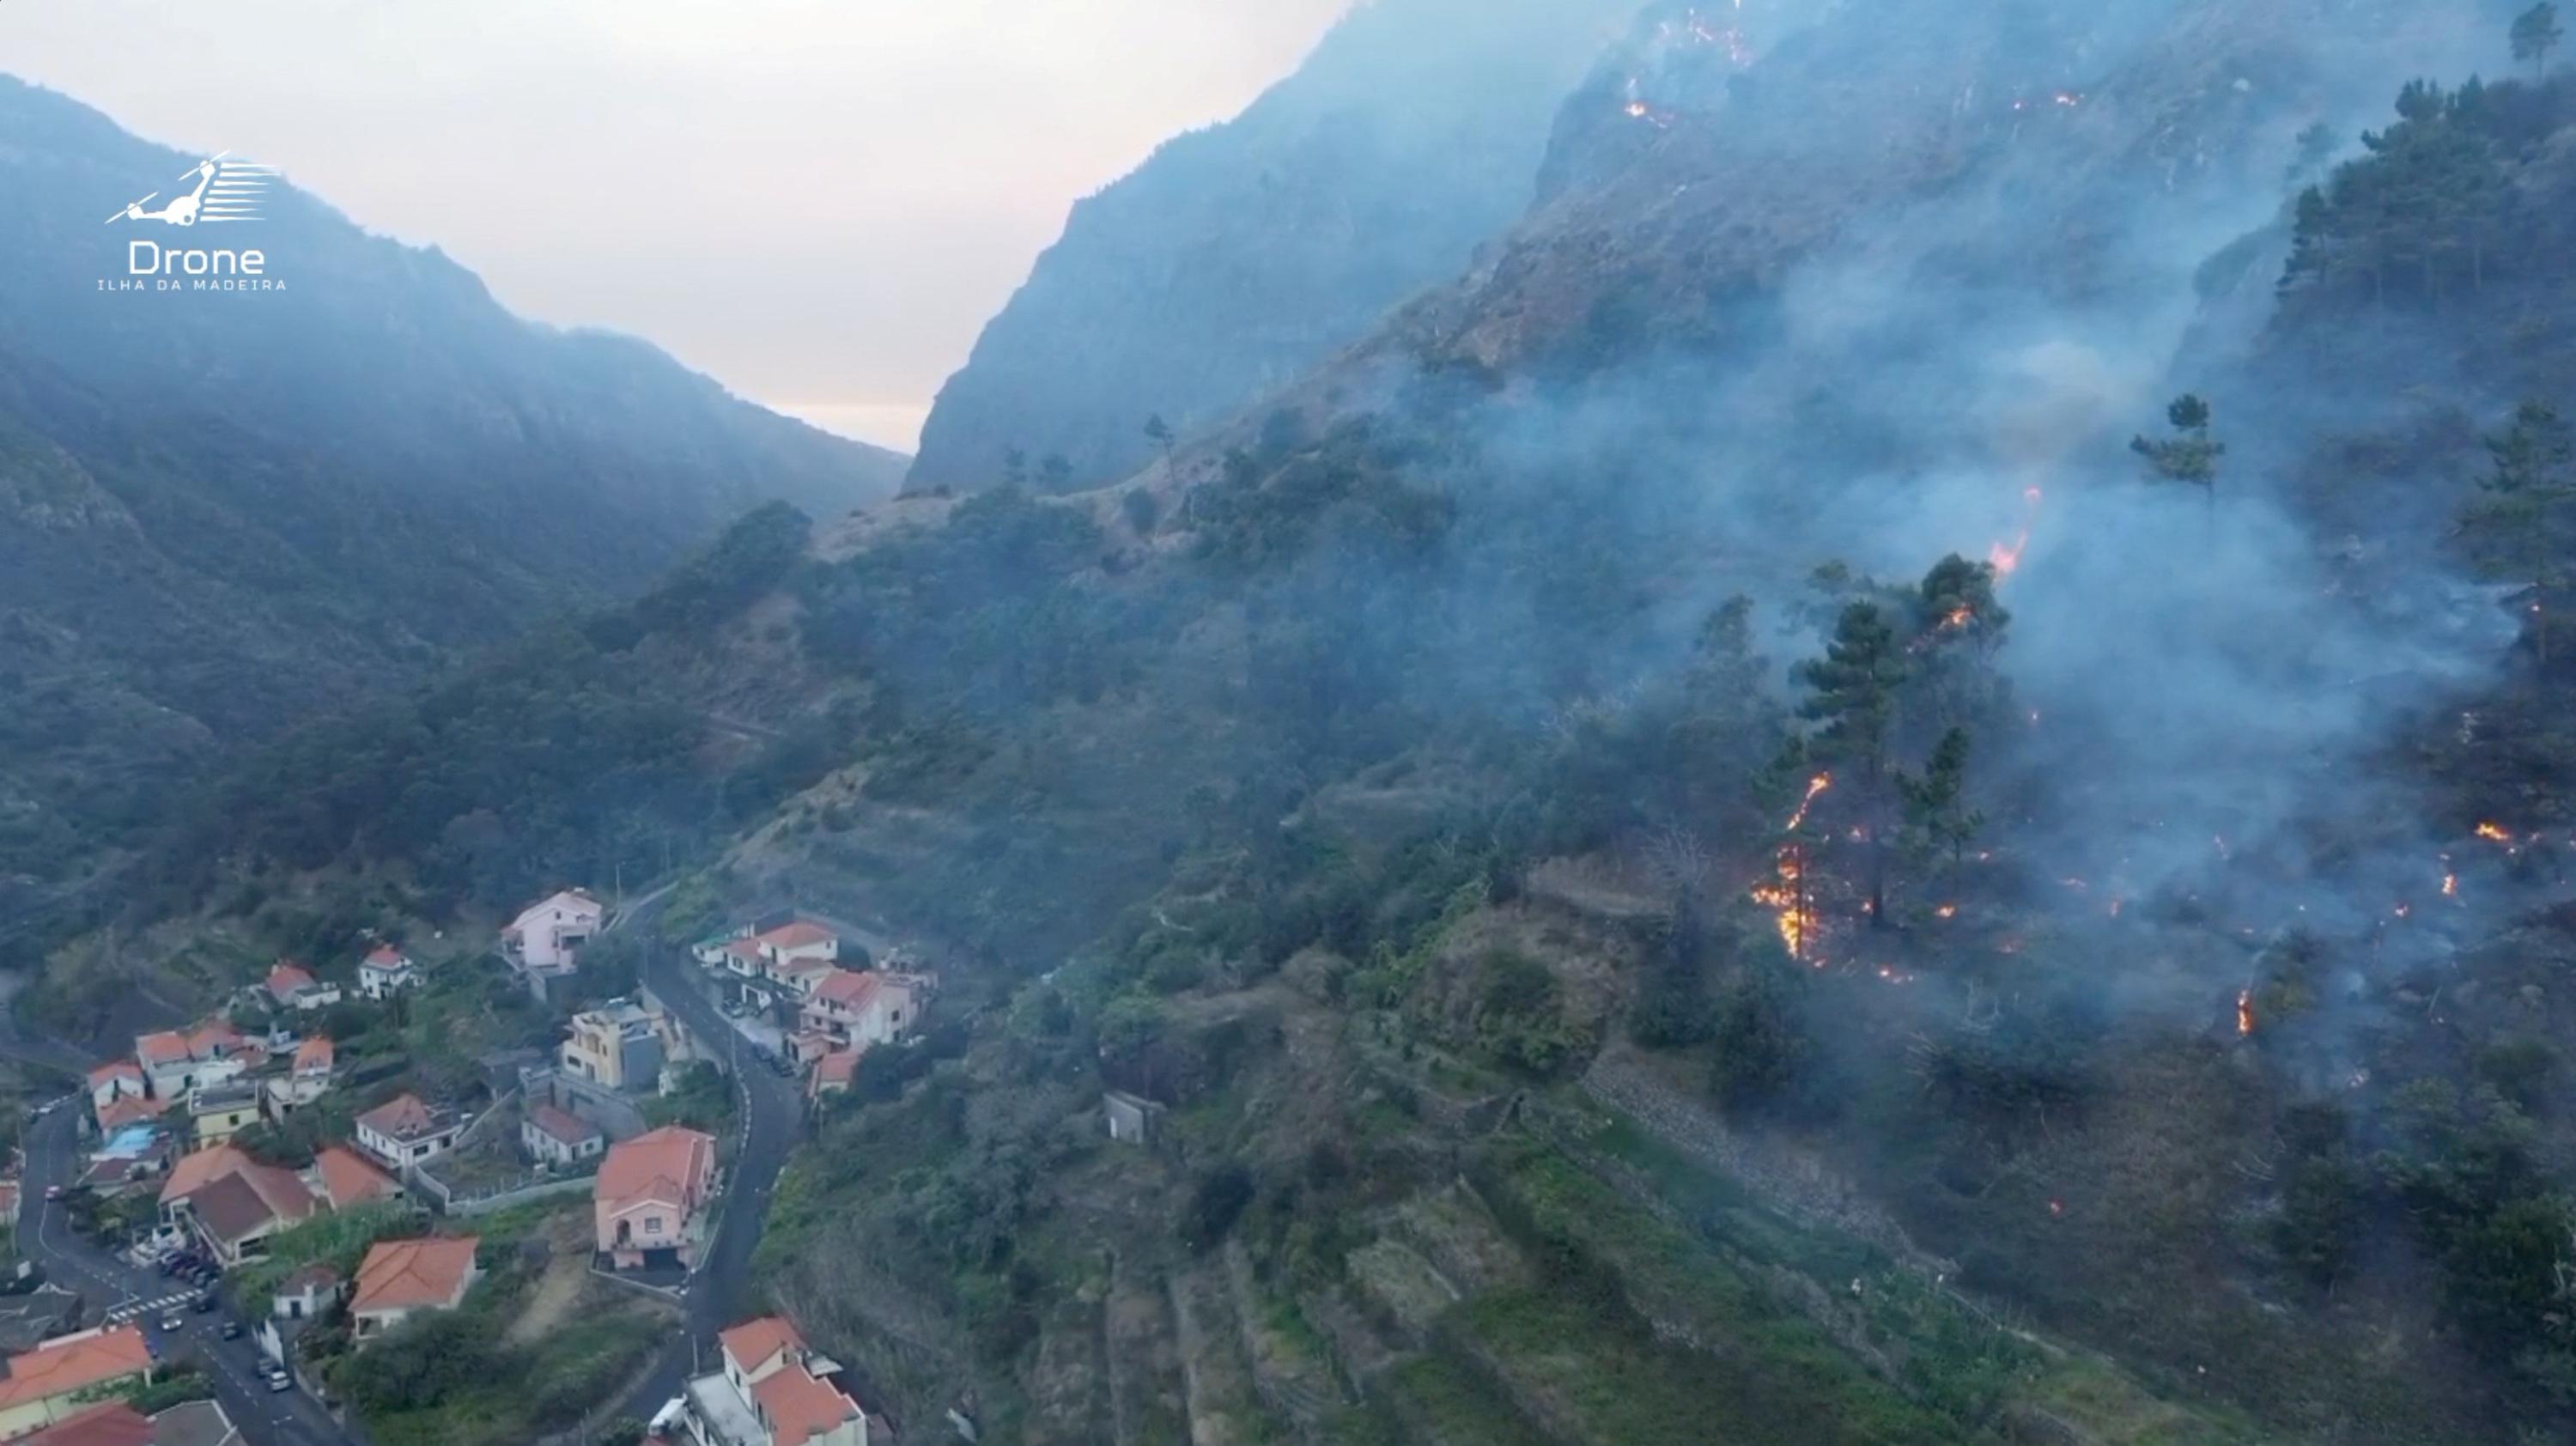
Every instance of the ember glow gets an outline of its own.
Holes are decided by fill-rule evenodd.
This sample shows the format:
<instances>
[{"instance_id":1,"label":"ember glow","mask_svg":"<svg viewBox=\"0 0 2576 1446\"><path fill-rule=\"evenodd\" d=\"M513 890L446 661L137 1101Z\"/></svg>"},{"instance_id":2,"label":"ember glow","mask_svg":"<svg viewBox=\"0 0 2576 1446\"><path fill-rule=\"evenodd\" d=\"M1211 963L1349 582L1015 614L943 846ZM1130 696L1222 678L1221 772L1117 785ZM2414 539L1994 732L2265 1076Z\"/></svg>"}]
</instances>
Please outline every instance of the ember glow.
<instances>
[{"instance_id":1,"label":"ember glow","mask_svg":"<svg viewBox=\"0 0 2576 1446\"><path fill-rule=\"evenodd\" d=\"M2236 996L2236 1028L2240 1036L2251 1036L2255 1027L2255 1018L2250 989L2241 989Z\"/></svg>"},{"instance_id":2,"label":"ember glow","mask_svg":"<svg viewBox=\"0 0 2576 1446\"><path fill-rule=\"evenodd\" d=\"M2498 824L2491 822L2480 822L2474 830L2477 837L2491 841L2509 843L2513 840L2511 833Z\"/></svg>"},{"instance_id":3,"label":"ember glow","mask_svg":"<svg viewBox=\"0 0 2576 1446\"><path fill-rule=\"evenodd\" d=\"M1782 829L1789 836L1776 853L1773 877L1750 890L1752 900L1773 912L1782 942L1793 960L1808 961L1816 930L1813 900L1806 883L1806 860L1803 842L1796 837L1820 796L1833 784L1830 773L1813 775L1799 804Z\"/></svg>"}]
</instances>

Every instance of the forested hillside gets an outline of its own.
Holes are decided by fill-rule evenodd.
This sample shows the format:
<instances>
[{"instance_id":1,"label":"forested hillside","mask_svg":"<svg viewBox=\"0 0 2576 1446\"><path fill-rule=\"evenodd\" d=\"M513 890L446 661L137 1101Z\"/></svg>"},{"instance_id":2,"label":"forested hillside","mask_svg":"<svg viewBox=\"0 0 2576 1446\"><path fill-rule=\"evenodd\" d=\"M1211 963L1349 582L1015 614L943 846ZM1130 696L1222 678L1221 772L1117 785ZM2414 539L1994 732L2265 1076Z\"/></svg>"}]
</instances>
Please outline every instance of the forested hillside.
<instances>
[{"instance_id":1,"label":"forested hillside","mask_svg":"<svg viewBox=\"0 0 2576 1446\"><path fill-rule=\"evenodd\" d=\"M552 617L630 597L735 517L774 497L829 515L889 493L901 460L760 411L638 341L533 327L501 310L472 275L443 257L365 234L313 198L279 184L260 221L184 232L100 224L200 159L135 139L77 103L0 76L0 256L0 603L0 935L0 948L85 902L84 881L158 810L169 787L237 744L410 683L461 651L515 636ZM128 241L184 238L262 248L282 292L118 292Z\"/></svg>"},{"instance_id":2,"label":"forested hillside","mask_svg":"<svg viewBox=\"0 0 2576 1446\"><path fill-rule=\"evenodd\" d=\"M948 978L928 1040L872 1055L781 1185L761 1255L767 1290L911 1424L965 1409L989 1442L1585 1443L1926 1441L2427 1443L2554 1440L2576 1427L2572 928L2567 545L2575 541L2576 87L2543 24L2460 5L1853 1L1790 33L1657 3L1562 106L1531 209L1464 274L1250 416L1175 443L1171 468L1105 490L911 498L819 526L765 513L645 601L369 719L300 735L219 784L154 872L161 958L311 923L295 892L339 871L401 883L400 907L442 917L606 870L679 879L670 937L782 897L930 942ZM1149 1150L1101 1138L1104 1087L1161 1105ZM108 951L57 961L64 994Z\"/></svg>"}]
</instances>

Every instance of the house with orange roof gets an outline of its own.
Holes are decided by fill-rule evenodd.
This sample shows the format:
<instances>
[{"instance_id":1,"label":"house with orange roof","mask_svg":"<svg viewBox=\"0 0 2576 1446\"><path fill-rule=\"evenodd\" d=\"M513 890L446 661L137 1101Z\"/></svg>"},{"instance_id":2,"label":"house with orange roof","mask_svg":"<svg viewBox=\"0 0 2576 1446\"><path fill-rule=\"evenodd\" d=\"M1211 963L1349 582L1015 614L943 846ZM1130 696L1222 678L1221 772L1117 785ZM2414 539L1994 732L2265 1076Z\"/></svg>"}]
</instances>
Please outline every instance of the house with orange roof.
<instances>
[{"instance_id":1,"label":"house with orange roof","mask_svg":"<svg viewBox=\"0 0 2576 1446\"><path fill-rule=\"evenodd\" d=\"M383 1334L418 1312L456 1309L480 1274L475 1257L479 1241L476 1237L426 1238L379 1242L370 1247L360 1267L350 1307L355 1338L365 1340Z\"/></svg>"},{"instance_id":2,"label":"house with orange roof","mask_svg":"<svg viewBox=\"0 0 2576 1446\"><path fill-rule=\"evenodd\" d=\"M155 1371L154 1359L141 1331L129 1323L64 1335L6 1360L6 1376L0 1376L0 1441L20 1437L86 1410L101 1394L129 1382L149 1383Z\"/></svg>"},{"instance_id":3,"label":"house with orange roof","mask_svg":"<svg viewBox=\"0 0 2576 1446\"><path fill-rule=\"evenodd\" d=\"M720 1370L687 1383L683 1398L691 1433L706 1446L869 1446L870 1428L866 1412L833 1381L843 1368L810 1349L792 1322L780 1317L768 1317L741 1324L719 1333Z\"/></svg>"},{"instance_id":4,"label":"house with orange roof","mask_svg":"<svg viewBox=\"0 0 2576 1446\"><path fill-rule=\"evenodd\" d=\"M337 985L320 981L308 970L290 960L280 959L267 974L261 988L275 1006L303 1012L323 1008L341 1001L341 991Z\"/></svg>"},{"instance_id":5,"label":"house with orange roof","mask_svg":"<svg viewBox=\"0 0 2576 1446\"><path fill-rule=\"evenodd\" d=\"M262 1113L273 1123L280 1123L330 1090L336 1062L335 1046L329 1038L317 1035L303 1040L296 1046L288 1072L263 1080Z\"/></svg>"},{"instance_id":6,"label":"house with orange roof","mask_svg":"<svg viewBox=\"0 0 2576 1446\"><path fill-rule=\"evenodd\" d=\"M265 1049L220 1018L211 1018L185 1031L159 1031L136 1037L136 1058L146 1078L150 1095L167 1100L182 1098L196 1087L228 1081L265 1059Z\"/></svg>"},{"instance_id":7,"label":"house with orange roof","mask_svg":"<svg viewBox=\"0 0 2576 1446\"><path fill-rule=\"evenodd\" d=\"M358 971L358 988L370 1000L381 1001L404 990L418 987L422 982L418 968L408 956L390 944L379 944L361 961Z\"/></svg>"},{"instance_id":8,"label":"house with orange roof","mask_svg":"<svg viewBox=\"0 0 2576 1446\"><path fill-rule=\"evenodd\" d=\"M917 1022L918 1004L911 986L876 971L850 971L836 968L816 983L799 1012L805 1026L827 1032L840 1044L889 1043L901 1039Z\"/></svg>"},{"instance_id":9,"label":"house with orange roof","mask_svg":"<svg viewBox=\"0 0 2576 1446\"><path fill-rule=\"evenodd\" d=\"M131 1125L155 1120L181 1101L126 1095L98 1112L98 1124L102 1137L112 1136Z\"/></svg>"},{"instance_id":10,"label":"house with orange roof","mask_svg":"<svg viewBox=\"0 0 2576 1446\"><path fill-rule=\"evenodd\" d=\"M823 963L833 963L839 958L839 939L831 930L808 920L797 920L752 936L765 962L773 966L782 965L792 960L810 960Z\"/></svg>"},{"instance_id":11,"label":"house with orange roof","mask_svg":"<svg viewBox=\"0 0 2576 1446\"><path fill-rule=\"evenodd\" d=\"M403 1193L403 1187L396 1179L362 1154L343 1145L333 1144L317 1152L313 1173L322 1195L334 1209L344 1210L375 1201L397 1198Z\"/></svg>"},{"instance_id":12,"label":"house with orange roof","mask_svg":"<svg viewBox=\"0 0 2576 1446\"><path fill-rule=\"evenodd\" d=\"M541 1101L528 1106L522 1116L522 1145L532 1159L545 1164L568 1167L601 1154L606 1147L606 1136L600 1127L550 1102Z\"/></svg>"},{"instance_id":13,"label":"house with orange roof","mask_svg":"<svg viewBox=\"0 0 2576 1446\"><path fill-rule=\"evenodd\" d=\"M181 1157L163 1184L158 1201L163 1222L188 1229L225 1265L236 1265L264 1254L266 1238L319 1212L324 1207L296 1173L260 1162L227 1142Z\"/></svg>"},{"instance_id":14,"label":"house with orange roof","mask_svg":"<svg viewBox=\"0 0 2576 1446\"><path fill-rule=\"evenodd\" d=\"M147 1079L141 1066L132 1059L117 1059L98 1066L89 1071L87 1079L94 1112L104 1109L119 1099L144 1096L149 1093Z\"/></svg>"},{"instance_id":15,"label":"house with orange roof","mask_svg":"<svg viewBox=\"0 0 2576 1446\"><path fill-rule=\"evenodd\" d=\"M661 1259L692 1268L705 1233L716 1188L716 1142L710 1134L678 1126L664 1126L610 1146L594 1183L595 1246L617 1269L632 1269Z\"/></svg>"},{"instance_id":16,"label":"house with orange roof","mask_svg":"<svg viewBox=\"0 0 2576 1446\"><path fill-rule=\"evenodd\" d=\"M809 1098L817 1100L828 1094L846 1093L852 1088L858 1063L868 1046L858 1045L831 1050L815 1061L808 1085Z\"/></svg>"},{"instance_id":17,"label":"house with orange roof","mask_svg":"<svg viewBox=\"0 0 2576 1446\"><path fill-rule=\"evenodd\" d=\"M463 1121L453 1111L432 1107L409 1091L356 1117L356 1143L381 1162L398 1170L425 1162L453 1147L463 1130Z\"/></svg>"}]
</instances>

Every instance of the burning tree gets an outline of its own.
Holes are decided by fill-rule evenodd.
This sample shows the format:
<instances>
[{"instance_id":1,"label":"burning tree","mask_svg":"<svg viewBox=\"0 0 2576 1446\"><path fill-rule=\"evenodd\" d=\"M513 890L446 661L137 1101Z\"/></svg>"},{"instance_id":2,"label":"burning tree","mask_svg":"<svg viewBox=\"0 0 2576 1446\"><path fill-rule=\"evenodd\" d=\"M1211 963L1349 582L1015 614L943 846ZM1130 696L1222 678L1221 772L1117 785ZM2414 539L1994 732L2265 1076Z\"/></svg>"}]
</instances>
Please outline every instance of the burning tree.
<instances>
[{"instance_id":1,"label":"burning tree","mask_svg":"<svg viewBox=\"0 0 2576 1446\"><path fill-rule=\"evenodd\" d=\"M1898 692L1908 673L1905 651L1880 607L1870 602L1853 602L1842 611L1824 656L1800 665L1798 679L1815 691L1799 710L1802 718L1821 724L1815 740L1820 753L1842 765L1869 859L1869 911L1874 922L1883 922L1887 871L1885 836L1895 800L1894 735Z\"/></svg>"},{"instance_id":2,"label":"burning tree","mask_svg":"<svg viewBox=\"0 0 2576 1446\"><path fill-rule=\"evenodd\" d=\"M2465 511L2462 527L2478 539L2491 572L2528 584L2530 627L2536 655L2544 667L2549 661L2548 608L2551 594L2565 583L2559 560L2565 538L2565 508L2576 499L2576 472L2571 472L2571 459L2576 457L2569 426L2545 403L2527 400L2518 407L2507 430L2486 440L2494 467L2481 484L2482 496Z\"/></svg>"}]
</instances>

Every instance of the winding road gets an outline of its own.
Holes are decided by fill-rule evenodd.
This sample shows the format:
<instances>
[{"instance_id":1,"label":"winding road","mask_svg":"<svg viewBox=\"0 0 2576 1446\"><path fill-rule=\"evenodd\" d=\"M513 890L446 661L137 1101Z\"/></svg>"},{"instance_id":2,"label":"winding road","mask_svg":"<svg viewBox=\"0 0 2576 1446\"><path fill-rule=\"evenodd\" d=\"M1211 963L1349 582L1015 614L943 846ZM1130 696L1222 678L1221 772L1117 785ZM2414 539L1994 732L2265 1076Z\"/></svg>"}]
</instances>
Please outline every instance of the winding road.
<instances>
[{"instance_id":1,"label":"winding road","mask_svg":"<svg viewBox=\"0 0 2576 1446\"><path fill-rule=\"evenodd\" d=\"M709 995L703 973L681 949L656 949L641 971L644 982L697 1039L728 1048L742 1134L733 1160L714 1238L687 1282L683 1332L667 1346L643 1381L629 1393L620 1414L646 1421L681 1392L688 1377L715 1367L717 1333L744 1316L750 1263L762 1233L776 1180L804 1126L803 1102L797 1081L778 1075L751 1055L742 1036ZM607 929L648 925L665 903L667 888L636 899Z\"/></svg>"}]
</instances>

